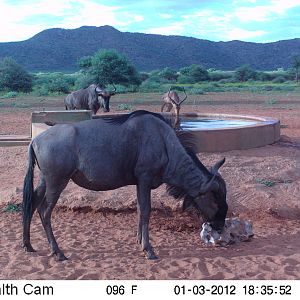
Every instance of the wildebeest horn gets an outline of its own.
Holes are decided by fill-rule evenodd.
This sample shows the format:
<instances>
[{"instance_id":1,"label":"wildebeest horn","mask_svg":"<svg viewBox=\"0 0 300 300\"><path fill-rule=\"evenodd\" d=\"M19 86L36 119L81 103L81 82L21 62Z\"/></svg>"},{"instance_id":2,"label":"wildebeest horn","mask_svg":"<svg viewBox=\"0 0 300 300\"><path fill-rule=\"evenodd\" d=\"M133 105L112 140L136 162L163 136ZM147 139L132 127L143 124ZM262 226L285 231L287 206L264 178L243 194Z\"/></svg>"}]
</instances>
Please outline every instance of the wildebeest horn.
<instances>
[{"instance_id":1,"label":"wildebeest horn","mask_svg":"<svg viewBox=\"0 0 300 300\"><path fill-rule=\"evenodd\" d=\"M115 95L116 94L116 90L117 90L113 82L112 85L114 88L114 90L109 92L110 95Z\"/></svg>"},{"instance_id":2,"label":"wildebeest horn","mask_svg":"<svg viewBox=\"0 0 300 300\"><path fill-rule=\"evenodd\" d=\"M205 183L201 189L200 194L205 194L205 193L218 190L219 186L218 182L215 179L216 175L215 175L206 183Z\"/></svg>"},{"instance_id":3,"label":"wildebeest horn","mask_svg":"<svg viewBox=\"0 0 300 300\"><path fill-rule=\"evenodd\" d=\"M95 88L95 92L98 92L96 93L101 92L104 90L99 86L99 85L98 83Z\"/></svg>"},{"instance_id":4,"label":"wildebeest horn","mask_svg":"<svg viewBox=\"0 0 300 300\"><path fill-rule=\"evenodd\" d=\"M219 169L225 162L225 158L222 159L215 164L211 169L211 173L214 175L215 175L217 174Z\"/></svg>"},{"instance_id":5,"label":"wildebeest horn","mask_svg":"<svg viewBox=\"0 0 300 300\"><path fill-rule=\"evenodd\" d=\"M179 102L179 104L180 106L182 102L183 103L187 98L187 95L184 88L183 89L185 96L185 98Z\"/></svg>"}]
</instances>

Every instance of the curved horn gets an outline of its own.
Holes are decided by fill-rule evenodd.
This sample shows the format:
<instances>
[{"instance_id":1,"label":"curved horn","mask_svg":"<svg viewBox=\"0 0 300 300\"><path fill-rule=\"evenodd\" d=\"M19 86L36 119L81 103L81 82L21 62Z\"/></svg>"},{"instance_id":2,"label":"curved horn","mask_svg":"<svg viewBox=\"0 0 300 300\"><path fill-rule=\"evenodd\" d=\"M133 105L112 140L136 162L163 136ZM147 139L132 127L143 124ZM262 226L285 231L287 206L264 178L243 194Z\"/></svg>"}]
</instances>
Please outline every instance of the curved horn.
<instances>
[{"instance_id":1,"label":"curved horn","mask_svg":"<svg viewBox=\"0 0 300 300\"><path fill-rule=\"evenodd\" d=\"M103 91L103 90L99 85L98 83L95 88L95 92L98 93Z\"/></svg>"},{"instance_id":2,"label":"curved horn","mask_svg":"<svg viewBox=\"0 0 300 300\"><path fill-rule=\"evenodd\" d=\"M217 174L219 169L225 162L225 158L222 159L215 164L211 169L211 173L214 175L215 175Z\"/></svg>"},{"instance_id":3,"label":"curved horn","mask_svg":"<svg viewBox=\"0 0 300 300\"><path fill-rule=\"evenodd\" d=\"M177 106L179 104L170 96L171 88L170 86L168 93L168 97L171 101L173 104Z\"/></svg>"},{"instance_id":4,"label":"curved horn","mask_svg":"<svg viewBox=\"0 0 300 300\"><path fill-rule=\"evenodd\" d=\"M185 96L185 98L179 102L179 106L180 105L187 99L187 95L184 88L183 89Z\"/></svg>"},{"instance_id":5,"label":"curved horn","mask_svg":"<svg viewBox=\"0 0 300 300\"><path fill-rule=\"evenodd\" d=\"M116 90L117 90L114 84L113 82L112 85L114 88L114 90L108 93L111 95L115 95L116 94Z\"/></svg>"},{"instance_id":6,"label":"curved horn","mask_svg":"<svg viewBox=\"0 0 300 300\"><path fill-rule=\"evenodd\" d=\"M200 194L204 194L209 192L218 190L219 189L219 185L217 181L215 180L216 174L206 183L204 184L203 185L201 189Z\"/></svg>"}]
</instances>

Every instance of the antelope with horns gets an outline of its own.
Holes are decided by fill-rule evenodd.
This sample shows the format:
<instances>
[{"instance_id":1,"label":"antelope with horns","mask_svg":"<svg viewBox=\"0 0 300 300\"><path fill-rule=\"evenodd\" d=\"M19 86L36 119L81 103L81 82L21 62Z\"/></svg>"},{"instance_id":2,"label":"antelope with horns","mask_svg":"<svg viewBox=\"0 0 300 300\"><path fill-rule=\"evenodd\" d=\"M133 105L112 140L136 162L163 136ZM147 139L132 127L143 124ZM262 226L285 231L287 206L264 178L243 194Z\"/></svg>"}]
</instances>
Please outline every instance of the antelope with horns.
<instances>
[{"instance_id":1,"label":"antelope with horns","mask_svg":"<svg viewBox=\"0 0 300 300\"><path fill-rule=\"evenodd\" d=\"M163 102L161 109L161 112L163 112L165 107L166 107L166 112L170 112L174 107L175 115L175 119L174 128L178 128L180 123L179 114L181 106L182 103L186 100L187 96L187 95L184 88L183 90L185 95L184 99L180 100L179 96L178 96L177 92L171 90L171 86L168 92L169 93L165 93L162 98Z\"/></svg>"}]
</instances>

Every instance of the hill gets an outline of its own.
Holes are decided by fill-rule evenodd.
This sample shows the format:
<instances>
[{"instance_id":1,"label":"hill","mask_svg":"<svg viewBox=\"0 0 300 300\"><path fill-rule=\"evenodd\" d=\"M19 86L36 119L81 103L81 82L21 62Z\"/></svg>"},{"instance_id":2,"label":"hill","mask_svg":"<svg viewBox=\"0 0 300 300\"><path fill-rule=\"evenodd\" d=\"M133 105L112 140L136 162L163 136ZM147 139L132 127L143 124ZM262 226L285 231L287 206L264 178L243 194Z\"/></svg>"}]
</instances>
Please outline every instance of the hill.
<instances>
[{"instance_id":1,"label":"hill","mask_svg":"<svg viewBox=\"0 0 300 300\"><path fill-rule=\"evenodd\" d=\"M181 36L168 36L138 33L121 32L110 26L93 27L89 26L84 26L77 29L64 29L56 28L44 30L26 41L0 43L0 58L10 56L29 71L74 71L78 69L76 65L77 60L83 56L91 55L100 49L115 49L128 57L138 70L148 71L156 69L161 69L167 66L176 69L193 64L200 64L206 68L214 68L224 70L232 70L244 64L248 64L253 68L259 70L273 70L281 67L286 68L290 67L291 57L294 53L300 53L300 38L269 43L252 43L239 41L221 42L216 42Z\"/></svg>"}]
</instances>

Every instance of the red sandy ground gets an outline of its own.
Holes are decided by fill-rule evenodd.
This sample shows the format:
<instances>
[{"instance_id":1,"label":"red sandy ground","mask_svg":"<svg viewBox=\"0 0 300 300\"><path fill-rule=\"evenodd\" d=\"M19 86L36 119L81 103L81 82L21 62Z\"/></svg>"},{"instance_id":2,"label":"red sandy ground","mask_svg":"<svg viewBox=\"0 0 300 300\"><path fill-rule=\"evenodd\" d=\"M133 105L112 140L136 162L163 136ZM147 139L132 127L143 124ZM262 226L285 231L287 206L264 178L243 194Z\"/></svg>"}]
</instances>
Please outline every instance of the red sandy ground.
<instances>
[{"instance_id":1,"label":"red sandy ground","mask_svg":"<svg viewBox=\"0 0 300 300\"><path fill-rule=\"evenodd\" d=\"M226 164L222 167L221 172L228 185L229 216L238 216L252 221L255 235L251 241L225 247L208 247L202 244L199 237L200 222L195 216L180 212L178 203L165 194L165 186L152 191L153 209L151 220L150 233L153 245L160 259L154 261L147 261L135 239L136 230L135 187L127 187L107 192L94 192L81 189L71 183L63 193L53 215L53 228L59 244L70 260L60 263L50 256L50 249L38 217L34 216L32 226L32 243L37 253L24 253L21 247L21 214L3 212L4 206L9 202L21 203L21 191L27 160L27 147L0 148L0 229L1 235L0 258L0 279L300 279L300 209L299 205L300 169L300 95L296 93L272 95L273 102L268 102L269 94L234 93L205 94L197 98L198 105L194 105L192 100L181 110L199 112L249 114L276 117L282 121L281 140L275 144L259 148L240 151L231 151L223 153L200 153L199 157L204 164L209 166L222 157L226 156ZM30 120L30 109L13 109L3 107L0 112L0 134L29 134ZM39 108L52 106L62 109L61 100L39 104ZM134 109L146 109L159 112L159 105L137 105ZM260 178L276 183L271 188L260 183ZM126 95L115 98L122 102Z\"/></svg>"}]
</instances>

